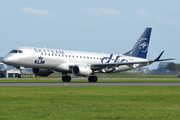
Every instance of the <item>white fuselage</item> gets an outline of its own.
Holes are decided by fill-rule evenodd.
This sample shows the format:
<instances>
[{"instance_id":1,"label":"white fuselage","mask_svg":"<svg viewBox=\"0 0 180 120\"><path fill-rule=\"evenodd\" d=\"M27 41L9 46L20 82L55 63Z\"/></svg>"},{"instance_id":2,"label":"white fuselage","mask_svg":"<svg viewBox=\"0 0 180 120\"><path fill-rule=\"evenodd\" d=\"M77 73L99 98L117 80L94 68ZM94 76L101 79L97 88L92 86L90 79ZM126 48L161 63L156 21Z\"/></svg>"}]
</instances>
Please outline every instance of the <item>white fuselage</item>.
<instances>
[{"instance_id":1,"label":"white fuselage","mask_svg":"<svg viewBox=\"0 0 180 120\"><path fill-rule=\"evenodd\" d=\"M50 49L46 48L26 47L20 47L13 50L18 50L13 52L11 52L4 57L4 62L7 64L18 67L40 68L55 70L55 71L62 72L71 73L71 66L76 65L80 65L91 66L91 64L108 63L113 63L141 61L145 61L148 59L145 59L117 54L96 53L90 52L69 51L69 50ZM147 65L148 64L136 64L132 66L130 65L124 65L113 67L107 67L100 70L96 70L95 72L101 72L105 73L114 72L118 72L128 70ZM22 52L17 51L21 50Z\"/></svg>"}]
</instances>

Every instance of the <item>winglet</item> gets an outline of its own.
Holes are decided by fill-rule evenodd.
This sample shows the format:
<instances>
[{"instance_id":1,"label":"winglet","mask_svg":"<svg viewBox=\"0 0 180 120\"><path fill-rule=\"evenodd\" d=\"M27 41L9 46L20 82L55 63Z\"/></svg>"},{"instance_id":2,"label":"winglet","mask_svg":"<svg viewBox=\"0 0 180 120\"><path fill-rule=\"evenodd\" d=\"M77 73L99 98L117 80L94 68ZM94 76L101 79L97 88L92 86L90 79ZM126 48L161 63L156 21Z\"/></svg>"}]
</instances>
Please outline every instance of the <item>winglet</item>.
<instances>
[{"instance_id":1,"label":"winglet","mask_svg":"<svg viewBox=\"0 0 180 120\"><path fill-rule=\"evenodd\" d=\"M163 50L160 55L154 60L154 62L159 61L160 58L164 52Z\"/></svg>"}]
</instances>

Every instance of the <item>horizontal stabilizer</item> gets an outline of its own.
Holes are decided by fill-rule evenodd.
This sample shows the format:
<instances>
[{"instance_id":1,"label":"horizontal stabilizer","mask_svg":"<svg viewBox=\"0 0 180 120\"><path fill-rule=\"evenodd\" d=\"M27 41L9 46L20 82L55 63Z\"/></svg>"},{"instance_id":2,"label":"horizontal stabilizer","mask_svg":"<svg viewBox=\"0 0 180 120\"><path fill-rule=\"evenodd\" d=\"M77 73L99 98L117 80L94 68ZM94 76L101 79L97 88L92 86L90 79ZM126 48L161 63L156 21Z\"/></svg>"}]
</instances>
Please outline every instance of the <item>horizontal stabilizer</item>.
<instances>
[{"instance_id":1,"label":"horizontal stabilizer","mask_svg":"<svg viewBox=\"0 0 180 120\"><path fill-rule=\"evenodd\" d=\"M162 55L164 52L163 50L161 53L153 62L164 61L173 60L177 60L175 58L165 59L160 59Z\"/></svg>"},{"instance_id":2,"label":"horizontal stabilizer","mask_svg":"<svg viewBox=\"0 0 180 120\"><path fill-rule=\"evenodd\" d=\"M169 59L162 59L154 61L155 62L163 61L176 60L175 58L171 58Z\"/></svg>"}]
</instances>

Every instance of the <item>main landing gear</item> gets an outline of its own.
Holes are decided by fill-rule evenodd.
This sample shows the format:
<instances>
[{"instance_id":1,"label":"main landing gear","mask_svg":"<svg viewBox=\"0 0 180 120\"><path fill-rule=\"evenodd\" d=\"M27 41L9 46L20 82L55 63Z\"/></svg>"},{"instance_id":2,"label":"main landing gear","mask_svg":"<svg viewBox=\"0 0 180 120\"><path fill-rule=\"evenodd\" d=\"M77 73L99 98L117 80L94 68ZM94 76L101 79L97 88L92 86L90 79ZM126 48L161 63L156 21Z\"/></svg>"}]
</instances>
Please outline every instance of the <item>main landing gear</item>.
<instances>
[{"instance_id":1,"label":"main landing gear","mask_svg":"<svg viewBox=\"0 0 180 120\"><path fill-rule=\"evenodd\" d=\"M71 82L71 76L70 76L66 74L65 73L62 77L62 81L65 82ZM97 82L98 79L97 76L92 76L94 75L90 76L89 75L88 80L90 82Z\"/></svg>"},{"instance_id":2,"label":"main landing gear","mask_svg":"<svg viewBox=\"0 0 180 120\"><path fill-rule=\"evenodd\" d=\"M98 79L97 76L94 76L94 71L93 71L91 76L88 77L88 81L91 82L97 82Z\"/></svg>"},{"instance_id":3,"label":"main landing gear","mask_svg":"<svg viewBox=\"0 0 180 120\"><path fill-rule=\"evenodd\" d=\"M71 80L71 76L67 75L66 73L65 76L62 76L62 81L65 82L70 82Z\"/></svg>"},{"instance_id":4,"label":"main landing gear","mask_svg":"<svg viewBox=\"0 0 180 120\"><path fill-rule=\"evenodd\" d=\"M89 76L88 79L89 82L97 82L98 79L97 76Z\"/></svg>"}]
</instances>

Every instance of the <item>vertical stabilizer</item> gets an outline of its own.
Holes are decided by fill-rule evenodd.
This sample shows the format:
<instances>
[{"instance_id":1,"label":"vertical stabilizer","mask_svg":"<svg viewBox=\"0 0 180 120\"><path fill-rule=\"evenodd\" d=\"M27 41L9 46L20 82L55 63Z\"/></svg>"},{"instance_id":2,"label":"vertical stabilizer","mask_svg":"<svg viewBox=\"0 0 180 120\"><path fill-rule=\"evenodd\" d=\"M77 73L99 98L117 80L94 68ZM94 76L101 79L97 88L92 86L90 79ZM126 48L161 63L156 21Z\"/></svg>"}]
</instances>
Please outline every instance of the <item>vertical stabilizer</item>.
<instances>
[{"instance_id":1,"label":"vertical stabilizer","mask_svg":"<svg viewBox=\"0 0 180 120\"><path fill-rule=\"evenodd\" d=\"M135 57L146 58L148 50L149 43L150 39L151 31L152 28L146 28L138 40L134 46L132 50L124 54L124 55L131 56Z\"/></svg>"}]
</instances>

